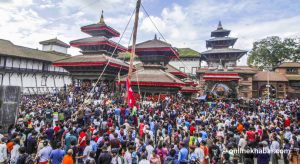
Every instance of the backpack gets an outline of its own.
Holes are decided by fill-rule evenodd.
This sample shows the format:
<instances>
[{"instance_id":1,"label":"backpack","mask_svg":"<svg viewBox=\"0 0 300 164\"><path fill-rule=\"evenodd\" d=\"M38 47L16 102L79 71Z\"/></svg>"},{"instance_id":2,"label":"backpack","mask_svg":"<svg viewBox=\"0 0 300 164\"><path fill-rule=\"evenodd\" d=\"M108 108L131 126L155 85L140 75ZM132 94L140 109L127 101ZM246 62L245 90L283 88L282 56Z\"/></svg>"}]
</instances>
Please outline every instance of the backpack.
<instances>
[{"instance_id":1,"label":"backpack","mask_svg":"<svg viewBox=\"0 0 300 164\"><path fill-rule=\"evenodd\" d=\"M28 164L34 164L34 160L32 159L31 155L28 155L28 153L25 159L25 163Z\"/></svg>"}]
</instances>

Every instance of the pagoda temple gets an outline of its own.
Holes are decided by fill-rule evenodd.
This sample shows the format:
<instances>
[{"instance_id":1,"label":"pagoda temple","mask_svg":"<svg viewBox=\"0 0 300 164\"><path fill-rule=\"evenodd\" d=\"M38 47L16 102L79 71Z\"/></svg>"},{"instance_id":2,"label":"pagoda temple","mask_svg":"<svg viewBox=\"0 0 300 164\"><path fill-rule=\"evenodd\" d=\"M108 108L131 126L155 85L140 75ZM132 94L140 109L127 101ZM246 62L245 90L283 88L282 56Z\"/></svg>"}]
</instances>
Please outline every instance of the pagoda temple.
<instances>
[{"instance_id":1,"label":"pagoda temple","mask_svg":"<svg viewBox=\"0 0 300 164\"><path fill-rule=\"evenodd\" d=\"M131 85L134 92L139 93L143 96L155 95L164 94L176 94L182 87L186 85L185 83L174 75L166 71L167 65L172 58L178 58L178 53L175 48L174 48L169 44L160 40L159 41L156 36L153 40L146 41L138 44L136 44L136 54L141 62L143 63L142 67L136 71L132 73ZM127 77L123 77L120 82L124 84Z\"/></svg>"},{"instance_id":2,"label":"pagoda temple","mask_svg":"<svg viewBox=\"0 0 300 164\"><path fill-rule=\"evenodd\" d=\"M209 49L206 51L201 53L200 62L205 61L208 65L205 67L201 67L197 72L200 79L200 83L201 89L205 92L201 94L210 94L217 98L229 98L246 97L244 98L252 97L252 77L256 72L248 67L241 67L237 66L237 61L248 52L243 50L233 48L234 45L238 38L229 37L230 32L231 31L223 28L221 22L219 22L217 29L211 32L211 36L212 38L206 41L206 47Z\"/></svg>"},{"instance_id":3,"label":"pagoda temple","mask_svg":"<svg viewBox=\"0 0 300 164\"><path fill-rule=\"evenodd\" d=\"M102 12L101 17L98 23L85 26L81 27L81 31L90 35L91 36L86 38L75 40L70 42L70 45L74 47L80 48L82 55L73 56L65 59L56 61L53 65L55 66L62 67L69 71L73 78L79 82L83 80L88 80L92 81L97 80L104 69L106 67L101 80L105 80L110 83L113 83L114 79L118 76L118 74L122 75L127 74L128 68L128 64L121 60L115 58L119 52L123 52L127 50L126 48L109 39L113 37L118 37L121 35L116 30L106 24L104 20L103 11Z\"/></svg>"}]
</instances>

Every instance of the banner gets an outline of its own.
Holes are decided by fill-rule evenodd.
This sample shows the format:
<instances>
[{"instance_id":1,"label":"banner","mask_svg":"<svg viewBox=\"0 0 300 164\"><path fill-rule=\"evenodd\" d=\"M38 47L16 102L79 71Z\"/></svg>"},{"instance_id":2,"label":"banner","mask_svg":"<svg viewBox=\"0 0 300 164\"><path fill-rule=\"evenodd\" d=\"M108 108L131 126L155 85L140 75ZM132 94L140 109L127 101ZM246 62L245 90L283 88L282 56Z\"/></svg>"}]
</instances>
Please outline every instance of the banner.
<instances>
[{"instance_id":1,"label":"banner","mask_svg":"<svg viewBox=\"0 0 300 164\"><path fill-rule=\"evenodd\" d=\"M53 112L53 126L55 126L56 122L59 121L59 116L58 112Z\"/></svg>"}]
</instances>

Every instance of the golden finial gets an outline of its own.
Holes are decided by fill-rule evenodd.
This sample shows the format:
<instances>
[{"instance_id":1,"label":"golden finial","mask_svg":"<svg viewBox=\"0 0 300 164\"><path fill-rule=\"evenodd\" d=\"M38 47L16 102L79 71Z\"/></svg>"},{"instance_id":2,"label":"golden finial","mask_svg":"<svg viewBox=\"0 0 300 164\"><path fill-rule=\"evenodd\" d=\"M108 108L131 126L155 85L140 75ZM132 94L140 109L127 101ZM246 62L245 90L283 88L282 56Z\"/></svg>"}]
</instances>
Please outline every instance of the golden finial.
<instances>
[{"instance_id":1,"label":"golden finial","mask_svg":"<svg viewBox=\"0 0 300 164\"><path fill-rule=\"evenodd\" d=\"M103 11L102 9L101 19L100 17L99 25L100 24L105 24L104 20Z\"/></svg>"},{"instance_id":2,"label":"golden finial","mask_svg":"<svg viewBox=\"0 0 300 164\"><path fill-rule=\"evenodd\" d=\"M217 30L218 29L219 30L223 29L221 21L219 21L218 26Z\"/></svg>"}]
</instances>

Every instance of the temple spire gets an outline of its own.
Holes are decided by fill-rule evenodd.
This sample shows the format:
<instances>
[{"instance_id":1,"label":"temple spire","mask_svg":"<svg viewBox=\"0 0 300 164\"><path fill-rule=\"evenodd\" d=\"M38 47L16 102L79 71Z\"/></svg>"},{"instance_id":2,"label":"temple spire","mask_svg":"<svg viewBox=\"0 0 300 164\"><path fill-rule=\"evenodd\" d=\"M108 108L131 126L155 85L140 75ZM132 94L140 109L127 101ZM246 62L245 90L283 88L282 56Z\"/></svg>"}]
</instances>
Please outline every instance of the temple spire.
<instances>
[{"instance_id":1,"label":"temple spire","mask_svg":"<svg viewBox=\"0 0 300 164\"><path fill-rule=\"evenodd\" d=\"M221 21L219 21L217 30L222 30L223 29Z\"/></svg>"},{"instance_id":2,"label":"temple spire","mask_svg":"<svg viewBox=\"0 0 300 164\"><path fill-rule=\"evenodd\" d=\"M104 20L103 11L102 9L101 17L99 23L100 24L105 24Z\"/></svg>"}]
</instances>

